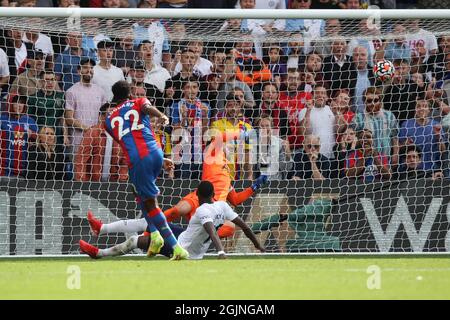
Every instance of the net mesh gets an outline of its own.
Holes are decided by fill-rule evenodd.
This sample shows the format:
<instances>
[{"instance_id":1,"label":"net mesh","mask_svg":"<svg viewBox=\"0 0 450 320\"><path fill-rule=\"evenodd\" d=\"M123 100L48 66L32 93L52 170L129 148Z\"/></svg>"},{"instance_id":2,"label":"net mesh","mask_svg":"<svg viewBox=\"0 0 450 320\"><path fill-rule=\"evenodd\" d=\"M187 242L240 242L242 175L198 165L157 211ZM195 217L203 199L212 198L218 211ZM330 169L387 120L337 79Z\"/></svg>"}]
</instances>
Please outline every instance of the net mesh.
<instances>
[{"instance_id":1,"label":"net mesh","mask_svg":"<svg viewBox=\"0 0 450 320\"><path fill-rule=\"evenodd\" d=\"M182 216L167 214L172 222L185 228L196 206L191 194L204 174L205 149L212 129L223 133L235 129L241 132L239 139L224 142L229 165L225 166L237 194L230 194L215 171L209 177L223 193L218 197L231 203L270 252L433 252L449 250L448 170L450 67L450 35L447 19L416 20L340 20L174 19L36 18L0 17L0 82L2 89L0 180L0 255L78 254L80 239L104 248L121 243L131 236L143 232L146 224L133 192L127 166L129 155L105 133L100 107L112 99L112 84L123 79L131 84L133 98L146 97L170 119L170 126L160 127L154 123L155 136L167 157L174 160L175 171L159 175L160 205L165 212L177 204ZM218 231L228 253L252 253L257 251L241 230L222 228ZM89 210L104 223L99 237L92 236L86 215ZM389 60L395 68L374 74L374 67L382 60ZM269 176L269 184L259 187L257 177ZM136 127L121 129L119 135L131 135ZM248 191L250 187L259 188L255 193Z\"/></svg>"}]
</instances>

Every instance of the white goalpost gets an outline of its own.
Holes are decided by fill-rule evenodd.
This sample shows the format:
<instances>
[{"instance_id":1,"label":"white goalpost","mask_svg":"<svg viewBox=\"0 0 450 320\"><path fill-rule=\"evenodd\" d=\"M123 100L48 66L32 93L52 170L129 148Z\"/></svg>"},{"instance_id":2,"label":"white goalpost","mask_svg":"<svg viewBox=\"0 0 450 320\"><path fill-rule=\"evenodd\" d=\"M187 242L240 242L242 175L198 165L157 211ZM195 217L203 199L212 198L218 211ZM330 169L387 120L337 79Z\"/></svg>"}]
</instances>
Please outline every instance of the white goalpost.
<instances>
[{"instance_id":1,"label":"white goalpost","mask_svg":"<svg viewBox=\"0 0 450 320\"><path fill-rule=\"evenodd\" d=\"M122 232L92 236L86 215L89 210L104 224L116 222L117 229L122 220L143 218L128 178L126 156L103 131L101 106L112 99L112 83L124 79L131 84L133 98L145 97L170 118L170 126L152 128L166 156L175 162L175 172L161 174L157 181L161 193L158 199L162 210L167 211L195 189L202 177L203 156L211 130L249 132L246 138L224 142L228 163L226 169L237 192L245 191L260 175L267 175L269 182L248 198L239 198L235 210L250 226L270 254L445 254L450 251L450 10L294 10L186 9L2 8L0 16L0 257L78 256L80 239L102 248L109 247L145 230L122 227ZM253 255L258 253L240 229L222 238L227 253L239 255ZM185 216L170 222L186 226L189 219Z\"/></svg>"}]
</instances>

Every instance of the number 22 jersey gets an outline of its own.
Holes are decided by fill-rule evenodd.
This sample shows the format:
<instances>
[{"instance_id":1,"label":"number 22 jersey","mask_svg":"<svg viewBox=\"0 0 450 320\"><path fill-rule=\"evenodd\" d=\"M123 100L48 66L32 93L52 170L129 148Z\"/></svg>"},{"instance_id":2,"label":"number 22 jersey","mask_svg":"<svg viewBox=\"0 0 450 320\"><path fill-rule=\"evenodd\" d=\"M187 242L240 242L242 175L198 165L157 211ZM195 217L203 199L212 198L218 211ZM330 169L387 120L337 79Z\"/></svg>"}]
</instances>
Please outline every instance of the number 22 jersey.
<instances>
[{"instance_id":1,"label":"number 22 jersey","mask_svg":"<svg viewBox=\"0 0 450 320\"><path fill-rule=\"evenodd\" d=\"M150 123L150 119L149 115L145 114L141 111L143 105L150 102L145 97L133 100L127 100L113 109L107 116L105 122L105 128L110 135L120 144L126 157L129 167L132 168L137 162L161 148L156 139Z\"/></svg>"}]
</instances>

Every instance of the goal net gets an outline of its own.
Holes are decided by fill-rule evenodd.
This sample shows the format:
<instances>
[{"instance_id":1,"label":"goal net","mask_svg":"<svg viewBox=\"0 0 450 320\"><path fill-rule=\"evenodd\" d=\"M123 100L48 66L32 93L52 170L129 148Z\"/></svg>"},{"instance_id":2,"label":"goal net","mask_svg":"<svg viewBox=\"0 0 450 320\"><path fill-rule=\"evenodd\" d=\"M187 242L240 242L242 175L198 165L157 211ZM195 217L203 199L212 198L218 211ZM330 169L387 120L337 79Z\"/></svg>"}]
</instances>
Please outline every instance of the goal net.
<instances>
[{"instance_id":1,"label":"goal net","mask_svg":"<svg viewBox=\"0 0 450 320\"><path fill-rule=\"evenodd\" d=\"M1 10L0 15L0 84L1 88L0 183L0 256L17 255L79 254L79 239L104 248L124 241L128 236L144 232L145 226L137 220L117 221L144 217L135 199L128 172L127 156L104 129L103 124L114 83L123 79L130 83L132 98L147 98L170 119L170 124L164 128L153 122L152 129L166 156L174 161L175 171L161 173L156 182L160 189L159 206L167 211L195 189L202 177L205 155L212 133L239 130L241 138L225 141L223 146L229 163L221 168L227 171L237 194L219 196L235 205L235 209L271 253L321 252L445 252L450 250L449 210L450 50L449 11L393 11L237 10L89 10L76 8L48 10L18 8ZM240 229L218 229L226 249L230 253L256 253L254 247ZM88 210L105 225L99 237L92 236L87 218ZM247 199L250 189L261 176L268 176L269 183L262 186ZM187 215L171 222L187 227ZM193 208L192 200L182 202Z\"/></svg>"}]
</instances>

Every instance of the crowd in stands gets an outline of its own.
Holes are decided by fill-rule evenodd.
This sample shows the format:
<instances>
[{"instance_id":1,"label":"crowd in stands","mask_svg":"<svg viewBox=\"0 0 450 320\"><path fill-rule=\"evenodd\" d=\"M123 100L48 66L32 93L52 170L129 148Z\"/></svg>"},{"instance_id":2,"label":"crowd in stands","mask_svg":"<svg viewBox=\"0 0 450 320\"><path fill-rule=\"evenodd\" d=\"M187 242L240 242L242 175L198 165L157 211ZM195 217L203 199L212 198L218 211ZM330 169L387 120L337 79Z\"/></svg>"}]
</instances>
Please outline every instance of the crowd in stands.
<instances>
[{"instance_id":1,"label":"crowd in stands","mask_svg":"<svg viewBox=\"0 0 450 320\"><path fill-rule=\"evenodd\" d=\"M219 32L235 32L237 42L205 42L198 40L179 41L185 29L182 22L169 23L162 20L142 19L127 30L120 30L125 36L118 38L111 34L90 34L74 31L58 35L27 29L5 29L0 32L0 82L2 97L0 125L0 176L17 176L29 179L92 181L127 181L127 163L119 145L104 130L103 123L112 99L112 84L124 79L131 84L133 98L146 97L170 118L170 126L163 128L153 122L154 133L166 156L175 160L177 170L164 178L200 179L205 138L210 130L238 130L249 133L244 141L233 141L225 143L230 161L230 175L235 179L253 179L262 174L268 175L271 180L292 180L358 179L366 182L423 177L435 179L449 178L449 159L450 35L437 38L422 28L418 20L396 22L391 27L393 37L385 39L362 20L356 32L366 37L349 41L342 33L344 22L338 19L322 20L293 19L281 20L233 19L226 21ZM290 0L267 1L263 0L216 1L176 0L105 0L73 1L20 0L16 1L1 1L2 6L57 6L165 8L245 8L296 9L329 8L345 9L366 8L370 1ZM381 83L373 74L373 65L382 58L394 62L395 74L390 82ZM290 42L264 42L264 35L290 31ZM97 19L82 22L97 25L104 22Z\"/></svg>"}]
</instances>

